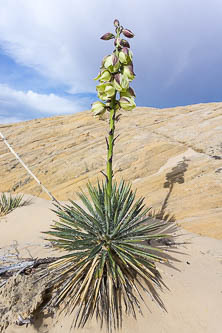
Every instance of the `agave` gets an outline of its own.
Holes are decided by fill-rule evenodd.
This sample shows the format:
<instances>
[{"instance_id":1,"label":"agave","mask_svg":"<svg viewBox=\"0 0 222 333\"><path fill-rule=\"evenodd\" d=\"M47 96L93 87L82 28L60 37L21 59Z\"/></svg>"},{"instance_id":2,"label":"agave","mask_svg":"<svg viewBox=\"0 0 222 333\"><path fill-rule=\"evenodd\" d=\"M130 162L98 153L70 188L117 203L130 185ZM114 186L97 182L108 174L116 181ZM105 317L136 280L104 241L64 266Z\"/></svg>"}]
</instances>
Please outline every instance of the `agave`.
<instances>
[{"instance_id":1,"label":"agave","mask_svg":"<svg viewBox=\"0 0 222 333\"><path fill-rule=\"evenodd\" d=\"M155 263L167 261L163 257L163 250L149 245L149 241L168 236L162 232L169 225L165 222L155 220L146 213L150 210L143 205L144 198L136 199L136 194L128 183L121 181L118 186L115 181L112 187L111 198L107 195L107 183L99 183L95 186L87 185L89 197L83 192L78 194L82 204L78 204L71 200L69 204L58 206L54 210L59 219L46 234L55 248L66 251L57 261L49 266L51 277L48 287L56 290L54 298L49 301L48 305L53 307L61 305L66 314L74 313L73 327L84 327L88 319L95 315L101 326L105 323L109 331L121 328L123 312L136 318L137 309L141 313L141 304L144 300L141 291L146 292L164 308L156 288L161 288L164 284Z\"/></svg>"},{"instance_id":2,"label":"agave","mask_svg":"<svg viewBox=\"0 0 222 333\"><path fill-rule=\"evenodd\" d=\"M0 199L0 216L5 216L16 208L22 206L28 205L29 204L31 200L23 200L23 195L19 195L13 196L11 194L8 196L7 197L5 193L2 193Z\"/></svg>"}]
</instances>

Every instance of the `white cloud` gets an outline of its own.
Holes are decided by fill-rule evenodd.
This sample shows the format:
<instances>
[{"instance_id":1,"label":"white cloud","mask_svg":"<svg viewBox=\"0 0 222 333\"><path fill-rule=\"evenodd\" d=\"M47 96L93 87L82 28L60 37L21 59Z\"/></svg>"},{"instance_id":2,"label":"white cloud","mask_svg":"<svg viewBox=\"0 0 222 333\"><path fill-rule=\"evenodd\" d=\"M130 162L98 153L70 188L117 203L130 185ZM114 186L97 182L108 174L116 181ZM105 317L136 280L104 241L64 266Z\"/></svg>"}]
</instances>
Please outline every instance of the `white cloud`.
<instances>
[{"instance_id":1,"label":"white cloud","mask_svg":"<svg viewBox=\"0 0 222 333\"><path fill-rule=\"evenodd\" d=\"M68 85L74 92L91 91L95 91L92 79L96 73L99 64L92 67L96 62L94 55L97 52L93 45L98 36L94 35L94 40L91 38L95 27L94 21L95 17L95 6L92 1L87 4L89 10L92 9L91 15L86 9L81 1L81 6L74 1L65 1L51 0L45 1L39 0L35 2L19 0L19 2L11 0L1 3L0 22L0 35L1 43L6 52L12 56L18 63L32 67L43 75L60 83Z\"/></svg>"},{"instance_id":2,"label":"white cloud","mask_svg":"<svg viewBox=\"0 0 222 333\"><path fill-rule=\"evenodd\" d=\"M0 123L15 122L21 120L31 119L33 117L30 115L34 114L36 118L40 117L42 113L45 116L65 114L74 113L83 110L84 105L87 101L87 97L83 102L79 101L68 100L67 98L60 97L52 93L48 95L42 94L37 93L30 90L26 92L22 91L15 90L11 88L6 85L0 84Z\"/></svg>"},{"instance_id":3,"label":"white cloud","mask_svg":"<svg viewBox=\"0 0 222 333\"><path fill-rule=\"evenodd\" d=\"M152 54L158 58L148 61L158 61L159 56L163 57L162 51L166 57L170 56L174 59L181 54L179 47L184 49L196 40L202 34L201 29L206 30L206 23L202 18L207 18L213 12L216 18L220 10L216 10L215 5L222 8L218 1L182 0L175 4L175 0L141 0L137 1L124 0L120 2L116 0L110 1L98 0L94 1L88 0L77 1L73 0L41 0L35 1L19 0L6 0L1 2L0 29L1 42L6 51L18 62L31 67L47 77L54 79L63 84L67 84L72 91L95 91L92 79L96 73L100 60L103 55L102 51L106 49L112 51L112 45L99 40L100 35L112 28L112 22L117 14L123 24L127 24L136 29L136 36L135 43L140 60L145 63L145 54ZM207 30L215 30L212 26L207 26Z\"/></svg>"},{"instance_id":4,"label":"white cloud","mask_svg":"<svg viewBox=\"0 0 222 333\"><path fill-rule=\"evenodd\" d=\"M156 87L162 89L174 85L182 76L185 70L192 68L191 63L204 55L207 61L214 61L212 54L208 57L206 56L211 48L219 48L222 29L222 0L148 0L114 0L110 1L98 0L94 1L90 0L41 0L35 1L19 0L2 0L0 14L0 44L11 57L19 63L32 68L47 78L67 87L67 91L74 93L79 92L95 91L95 84L92 79L97 73L101 59L104 55L112 51L112 43L99 40L100 35L113 29L112 22L117 17L122 24L135 32L136 38L131 41L135 57L135 68L137 76L136 86L140 96L144 95L144 101L157 91ZM147 96L147 86L152 88Z\"/></svg>"}]
</instances>

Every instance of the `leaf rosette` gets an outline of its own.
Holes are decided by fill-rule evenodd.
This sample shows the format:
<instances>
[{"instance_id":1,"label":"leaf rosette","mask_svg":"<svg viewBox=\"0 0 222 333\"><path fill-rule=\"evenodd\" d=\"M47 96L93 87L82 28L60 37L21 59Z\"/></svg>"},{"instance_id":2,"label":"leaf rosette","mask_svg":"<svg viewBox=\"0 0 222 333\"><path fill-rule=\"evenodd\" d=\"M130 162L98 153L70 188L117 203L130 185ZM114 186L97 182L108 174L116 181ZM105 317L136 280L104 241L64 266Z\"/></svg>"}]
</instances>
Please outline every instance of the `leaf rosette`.
<instances>
[{"instance_id":1,"label":"leaf rosette","mask_svg":"<svg viewBox=\"0 0 222 333\"><path fill-rule=\"evenodd\" d=\"M56 286L56 294L49 305L57 306L63 303L66 313L75 313L74 320L74 326L83 327L88 319L95 314L101 320L101 324L106 323L108 330L120 328L122 323L122 316L124 305L126 314L132 314L136 317L136 309L141 313L140 304L143 299L141 292L146 292L158 302L160 306L164 307L155 288L164 286L160 273L156 267L156 263L168 261L163 257L163 250L148 245L147 241L158 239L168 236L161 231L170 227L166 222L159 223L147 215L149 209L144 209L143 198L135 200L135 194L129 185L122 181L118 186L114 182L110 201L105 183L98 183L95 187L90 184L87 185L90 198L82 192L78 194L82 204L70 200L70 204L60 207L54 210L59 219L52 227L52 231L46 232L55 248L68 252L54 263L50 265L51 277L48 288Z\"/></svg>"}]
</instances>

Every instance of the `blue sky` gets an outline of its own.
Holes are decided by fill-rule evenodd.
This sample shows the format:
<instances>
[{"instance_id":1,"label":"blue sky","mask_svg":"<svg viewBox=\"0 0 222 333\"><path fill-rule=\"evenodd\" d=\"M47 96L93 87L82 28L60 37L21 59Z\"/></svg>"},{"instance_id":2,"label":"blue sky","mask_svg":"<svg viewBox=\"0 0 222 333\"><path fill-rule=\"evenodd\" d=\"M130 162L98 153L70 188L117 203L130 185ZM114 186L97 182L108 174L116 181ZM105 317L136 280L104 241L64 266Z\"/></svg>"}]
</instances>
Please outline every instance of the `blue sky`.
<instances>
[{"instance_id":1,"label":"blue sky","mask_svg":"<svg viewBox=\"0 0 222 333\"><path fill-rule=\"evenodd\" d=\"M138 106L167 107L205 102L222 101L222 45L221 41L222 31L222 0L216 0L108 0L37 0L1 0L0 5L0 124L63 114L70 114L89 109L92 102L96 99L94 78L97 74L102 57L112 52L113 46L112 41L101 41L100 36L107 32L113 32L113 19L118 18L123 26L133 31L136 36L130 42L133 53L136 78L133 83L137 95L136 102Z\"/></svg>"}]
</instances>

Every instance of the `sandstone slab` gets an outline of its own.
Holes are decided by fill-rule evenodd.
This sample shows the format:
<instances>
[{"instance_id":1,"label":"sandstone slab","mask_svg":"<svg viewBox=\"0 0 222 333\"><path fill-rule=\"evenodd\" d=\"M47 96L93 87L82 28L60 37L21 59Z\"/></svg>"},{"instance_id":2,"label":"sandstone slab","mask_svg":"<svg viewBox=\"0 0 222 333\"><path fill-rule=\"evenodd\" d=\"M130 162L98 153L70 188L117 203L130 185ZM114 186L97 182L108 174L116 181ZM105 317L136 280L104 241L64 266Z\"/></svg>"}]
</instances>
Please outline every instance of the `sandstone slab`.
<instances>
[{"instance_id":1,"label":"sandstone slab","mask_svg":"<svg viewBox=\"0 0 222 333\"><path fill-rule=\"evenodd\" d=\"M138 194L145 196L147 205L157 211L161 210L174 216L178 224L190 231L222 240L222 103L210 103L163 109L138 107L130 113L123 112L120 120L116 125L116 135L121 134L116 142L114 161L114 173L117 180L122 178L131 181ZM93 183L102 178L101 170L105 171L106 157L106 146L104 138L107 133L108 125L106 121L99 121L93 117L89 110L78 114L33 120L9 125L0 125L0 130L15 150L32 171L55 197L60 200L77 199L76 193L80 187L84 189L86 183L89 179ZM47 198L38 185L8 150L4 143L0 141L0 192L6 191L25 193Z\"/></svg>"}]
</instances>

